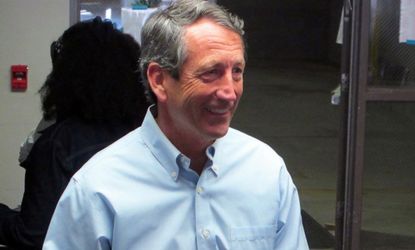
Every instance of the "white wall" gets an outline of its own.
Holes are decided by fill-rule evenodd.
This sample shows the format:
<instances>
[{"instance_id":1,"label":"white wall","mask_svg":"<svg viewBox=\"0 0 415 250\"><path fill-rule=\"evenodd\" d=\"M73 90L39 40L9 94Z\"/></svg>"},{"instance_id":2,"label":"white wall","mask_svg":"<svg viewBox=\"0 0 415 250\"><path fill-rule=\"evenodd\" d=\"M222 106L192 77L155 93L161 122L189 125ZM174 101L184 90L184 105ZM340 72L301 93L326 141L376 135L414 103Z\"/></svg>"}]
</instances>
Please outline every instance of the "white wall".
<instances>
[{"instance_id":1,"label":"white wall","mask_svg":"<svg viewBox=\"0 0 415 250\"><path fill-rule=\"evenodd\" d=\"M20 203L24 188L24 169L19 166L18 161L19 146L26 136L36 125L41 116L40 98L37 92L43 83L51 68L49 52L50 43L58 38L69 25L69 0L0 0L0 202L15 208ZM29 80L27 92L11 92L10 85L10 66L14 64L27 64L29 68L28 78Z\"/></svg>"}]
</instances>

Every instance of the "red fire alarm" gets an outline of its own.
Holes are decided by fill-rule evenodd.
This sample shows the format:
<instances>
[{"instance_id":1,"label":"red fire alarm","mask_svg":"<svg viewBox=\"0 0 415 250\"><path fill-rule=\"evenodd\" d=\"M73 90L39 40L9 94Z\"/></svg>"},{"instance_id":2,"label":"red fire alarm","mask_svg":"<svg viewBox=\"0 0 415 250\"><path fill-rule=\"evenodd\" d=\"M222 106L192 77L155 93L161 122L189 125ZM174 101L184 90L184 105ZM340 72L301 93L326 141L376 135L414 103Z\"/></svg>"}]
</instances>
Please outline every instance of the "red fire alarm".
<instances>
[{"instance_id":1,"label":"red fire alarm","mask_svg":"<svg viewBox=\"0 0 415 250\"><path fill-rule=\"evenodd\" d=\"M12 91L24 91L27 89L28 77L28 66L26 65L12 65L11 68L11 87Z\"/></svg>"}]
</instances>

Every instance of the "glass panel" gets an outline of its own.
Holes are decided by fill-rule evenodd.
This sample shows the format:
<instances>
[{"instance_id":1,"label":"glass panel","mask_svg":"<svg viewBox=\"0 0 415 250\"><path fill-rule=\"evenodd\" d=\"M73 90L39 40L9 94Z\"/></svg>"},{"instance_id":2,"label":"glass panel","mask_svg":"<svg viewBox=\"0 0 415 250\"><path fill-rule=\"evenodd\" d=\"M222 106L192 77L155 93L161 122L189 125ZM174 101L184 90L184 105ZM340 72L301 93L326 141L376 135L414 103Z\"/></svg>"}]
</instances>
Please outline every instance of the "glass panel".
<instances>
[{"instance_id":1,"label":"glass panel","mask_svg":"<svg viewBox=\"0 0 415 250\"><path fill-rule=\"evenodd\" d=\"M371 12L372 16L371 35L371 62L370 75L369 84L385 86L415 86L415 43L409 41L400 43L400 36L404 30L406 22L405 13L411 13L405 7L401 13L401 1L391 0L371 0L372 5Z\"/></svg>"},{"instance_id":2,"label":"glass panel","mask_svg":"<svg viewBox=\"0 0 415 250\"><path fill-rule=\"evenodd\" d=\"M122 29L123 27L121 9L124 8L132 8L132 5L140 1L132 0L79 0L80 8L80 19L81 21L90 19L100 15L104 19L109 19L113 21L118 29ZM173 0L147 0L149 7L164 7L170 4Z\"/></svg>"},{"instance_id":3,"label":"glass panel","mask_svg":"<svg viewBox=\"0 0 415 250\"><path fill-rule=\"evenodd\" d=\"M100 0L96 1L88 0L80 0L80 20L82 21L90 19L99 16L105 19L109 19L113 21L118 29L122 27L121 20L121 8L125 1L119 0Z\"/></svg>"},{"instance_id":4,"label":"glass panel","mask_svg":"<svg viewBox=\"0 0 415 250\"><path fill-rule=\"evenodd\" d=\"M415 132L415 103L368 103L367 110L365 156L365 162L363 184L363 201L361 245L362 249L413 249L415 245Z\"/></svg>"}]
</instances>

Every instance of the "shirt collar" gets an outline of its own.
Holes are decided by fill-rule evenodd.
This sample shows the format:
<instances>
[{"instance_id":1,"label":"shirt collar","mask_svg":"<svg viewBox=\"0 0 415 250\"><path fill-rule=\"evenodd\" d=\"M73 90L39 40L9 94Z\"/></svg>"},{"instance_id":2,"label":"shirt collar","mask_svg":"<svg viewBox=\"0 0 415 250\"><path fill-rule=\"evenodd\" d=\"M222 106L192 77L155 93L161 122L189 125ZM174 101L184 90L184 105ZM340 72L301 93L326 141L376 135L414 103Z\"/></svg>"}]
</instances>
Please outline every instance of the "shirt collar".
<instances>
[{"instance_id":1,"label":"shirt collar","mask_svg":"<svg viewBox=\"0 0 415 250\"><path fill-rule=\"evenodd\" d=\"M153 154L160 164L167 172L174 181L176 181L179 175L179 167L177 163L177 159L181 154L179 150L171 143L161 130L153 116L152 111L155 111L156 107L153 105L148 109L142 125L141 124L143 138L144 142Z\"/></svg>"},{"instance_id":2,"label":"shirt collar","mask_svg":"<svg viewBox=\"0 0 415 250\"><path fill-rule=\"evenodd\" d=\"M207 164L205 167L206 169L210 168L215 175L217 178L219 174L219 170L220 166L214 160L215 153L216 151L216 147L215 149L218 139L217 141L206 149L206 154L208 158Z\"/></svg>"},{"instance_id":3,"label":"shirt collar","mask_svg":"<svg viewBox=\"0 0 415 250\"><path fill-rule=\"evenodd\" d=\"M142 128L143 140L160 164L167 172L174 181L177 181L180 171L180 167L188 169L190 168L190 159L181 153L170 141L164 134L159 127L153 115L156 110L156 106L152 105L148 109L141 127ZM217 144L222 140L218 139L210 146L206 150L206 155L208 159L204 170L210 169L217 177L219 174L220 166L215 163L214 159Z\"/></svg>"}]
</instances>

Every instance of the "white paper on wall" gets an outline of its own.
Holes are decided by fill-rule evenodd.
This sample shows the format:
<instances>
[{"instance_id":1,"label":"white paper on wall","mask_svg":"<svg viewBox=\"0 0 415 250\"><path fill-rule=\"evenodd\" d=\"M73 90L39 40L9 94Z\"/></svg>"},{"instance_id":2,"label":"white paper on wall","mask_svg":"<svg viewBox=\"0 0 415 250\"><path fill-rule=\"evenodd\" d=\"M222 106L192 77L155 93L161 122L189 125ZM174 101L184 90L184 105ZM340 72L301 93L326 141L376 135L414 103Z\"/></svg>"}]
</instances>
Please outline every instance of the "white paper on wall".
<instances>
[{"instance_id":1,"label":"white paper on wall","mask_svg":"<svg viewBox=\"0 0 415 250\"><path fill-rule=\"evenodd\" d=\"M344 8L342 8L341 16L338 30L336 41L337 44L342 44L343 38L343 26L344 12Z\"/></svg>"},{"instance_id":2,"label":"white paper on wall","mask_svg":"<svg viewBox=\"0 0 415 250\"><path fill-rule=\"evenodd\" d=\"M415 45L415 1L413 0L401 0L400 13L400 25L399 42L401 43L405 43L413 45Z\"/></svg>"}]
</instances>

